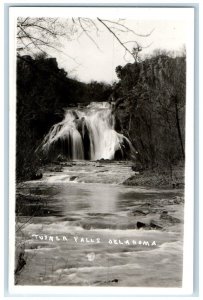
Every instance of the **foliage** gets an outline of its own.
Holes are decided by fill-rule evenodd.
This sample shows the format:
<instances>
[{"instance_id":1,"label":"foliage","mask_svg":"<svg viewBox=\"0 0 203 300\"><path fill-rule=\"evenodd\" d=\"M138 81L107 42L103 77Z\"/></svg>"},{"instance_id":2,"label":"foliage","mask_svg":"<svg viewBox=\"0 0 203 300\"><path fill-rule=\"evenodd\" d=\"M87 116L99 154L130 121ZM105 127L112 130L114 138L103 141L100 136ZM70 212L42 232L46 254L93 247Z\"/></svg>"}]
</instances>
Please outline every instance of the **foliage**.
<instances>
[{"instance_id":1,"label":"foliage","mask_svg":"<svg viewBox=\"0 0 203 300\"><path fill-rule=\"evenodd\" d=\"M117 123L117 129L129 136L135 147L138 152L138 159L143 166L153 168L157 166L165 166L170 168L173 165L184 160L184 149L185 107L186 59L184 55L180 57L170 57L164 53L157 52L158 54L139 63L129 64L123 67L118 66L116 70L119 80L118 84L114 88L115 112Z\"/></svg>"},{"instance_id":2,"label":"foliage","mask_svg":"<svg viewBox=\"0 0 203 300\"><path fill-rule=\"evenodd\" d=\"M111 93L111 86L104 83L93 82L86 84L73 79L69 78L67 72L63 69L59 69L55 58L49 58L45 53L40 53L33 58L30 56L18 56L17 65L17 154L17 179L25 178L23 179L31 178L41 164L40 160L35 151L44 136L53 124L62 120L64 112L64 108L72 106L76 106L80 103L87 104L92 101L106 101Z\"/></svg>"}]
</instances>

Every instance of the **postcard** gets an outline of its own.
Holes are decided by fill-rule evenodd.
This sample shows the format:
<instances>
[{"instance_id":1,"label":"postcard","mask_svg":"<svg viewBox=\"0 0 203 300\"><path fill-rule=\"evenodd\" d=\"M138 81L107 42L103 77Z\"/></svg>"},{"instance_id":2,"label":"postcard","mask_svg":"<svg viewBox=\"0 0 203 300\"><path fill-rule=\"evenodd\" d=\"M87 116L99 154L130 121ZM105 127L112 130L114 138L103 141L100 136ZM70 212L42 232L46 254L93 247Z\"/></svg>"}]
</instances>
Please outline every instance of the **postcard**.
<instances>
[{"instance_id":1,"label":"postcard","mask_svg":"<svg viewBox=\"0 0 203 300\"><path fill-rule=\"evenodd\" d=\"M9 231L9 288L14 293L87 295L92 293L113 295L182 294L193 293L193 268L194 152L194 113L194 8L183 7L42 7L11 7L9 11L10 113L10 145L9 160L10 164Z\"/></svg>"}]
</instances>

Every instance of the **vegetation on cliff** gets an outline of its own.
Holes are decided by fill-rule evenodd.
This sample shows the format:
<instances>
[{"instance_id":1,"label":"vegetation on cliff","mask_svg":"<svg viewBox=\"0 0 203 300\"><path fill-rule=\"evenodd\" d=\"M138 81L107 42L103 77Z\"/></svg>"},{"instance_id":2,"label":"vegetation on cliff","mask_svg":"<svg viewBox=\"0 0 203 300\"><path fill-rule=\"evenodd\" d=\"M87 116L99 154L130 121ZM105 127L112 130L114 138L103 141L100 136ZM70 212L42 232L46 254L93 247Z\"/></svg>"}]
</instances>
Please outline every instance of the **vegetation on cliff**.
<instances>
[{"instance_id":1,"label":"vegetation on cliff","mask_svg":"<svg viewBox=\"0 0 203 300\"><path fill-rule=\"evenodd\" d=\"M159 54L147 59L140 63L128 64L124 67L118 66L116 70L118 76L120 80L114 87L113 93L115 102L115 114L117 122L116 124L117 130L125 134L132 142L137 151L137 160L140 164L142 168L148 168L165 167L170 169L173 165L184 162L185 152L184 140L185 138L185 104L186 82L186 60L185 56L177 57L173 58L165 54Z\"/></svg>"},{"instance_id":2,"label":"vegetation on cliff","mask_svg":"<svg viewBox=\"0 0 203 300\"><path fill-rule=\"evenodd\" d=\"M87 84L74 79L70 78L65 70L59 68L55 58L49 58L43 54L39 54L34 57L28 56L18 56L17 63L17 154L16 176L18 180L32 178L41 163L41 159L35 151L41 142L43 137L49 130L52 125L63 119L64 111L65 107L77 106L79 103L86 104L92 101L106 101L112 92L111 86L105 83L93 81Z\"/></svg>"}]
</instances>

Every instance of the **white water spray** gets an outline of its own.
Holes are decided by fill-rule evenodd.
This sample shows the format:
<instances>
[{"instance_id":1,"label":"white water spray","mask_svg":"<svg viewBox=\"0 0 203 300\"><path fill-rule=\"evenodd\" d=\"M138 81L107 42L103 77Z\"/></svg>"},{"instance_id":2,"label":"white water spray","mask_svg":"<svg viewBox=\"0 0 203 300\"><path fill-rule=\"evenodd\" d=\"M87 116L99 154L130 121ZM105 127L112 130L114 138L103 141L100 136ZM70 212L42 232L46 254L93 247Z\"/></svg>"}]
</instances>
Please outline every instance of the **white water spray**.
<instances>
[{"instance_id":1,"label":"white water spray","mask_svg":"<svg viewBox=\"0 0 203 300\"><path fill-rule=\"evenodd\" d=\"M115 131L115 121L112 112L111 105L107 102L98 103L96 102L91 102L86 108L80 109L69 109L65 112L65 116L63 121L54 125L44 139L42 148L45 153L51 153L56 155L61 154L65 155L68 159L77 160L90 159L88 160L109 159L115 159L119 154L119 158L123 158L126 154L125 152L134 150L129 140L124 135L120 134Z\"/></svg>"}]
</instances>

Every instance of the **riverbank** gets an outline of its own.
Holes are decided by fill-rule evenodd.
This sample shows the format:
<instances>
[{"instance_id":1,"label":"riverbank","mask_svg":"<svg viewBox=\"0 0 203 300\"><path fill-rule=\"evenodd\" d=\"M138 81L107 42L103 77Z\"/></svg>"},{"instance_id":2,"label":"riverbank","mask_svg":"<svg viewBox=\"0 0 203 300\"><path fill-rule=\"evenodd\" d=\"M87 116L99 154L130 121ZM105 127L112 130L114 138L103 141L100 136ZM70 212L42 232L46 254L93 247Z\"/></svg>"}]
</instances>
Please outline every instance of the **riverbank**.
<instances>
[{"instance_id":1,"label":"riverbank","mask_svg":"<svg viewBox=\"0 0 203 300\"><path fill-rule=\"evenodd\" d=\"M170 169L163 168L149 169L138 171L134 171L136 170L132 161L127 161L100 160L96 161L67 161L61 161L52 163L45 166L39 172L45 175L42 176L48 177L51 181L57 180L58 175L62 172L67 175L66 179L72 181L76 181L90 183L90 182L101 183L99 182L107 183L111 183L122 184L126 186L141 186L159 188L172 188L183 189L184 187L185 173L184 166L174 166Z\"/></svg>"},{"instance_id":2,"label":"riverbank","mask_svg":"<svg viewBox=\"0 0 203 300\"><path fill-rule=\"evenodd\" d=\"M158 168L154 170L145 170L141 172L136 172L126 180L122 183L125 185L130 186L146 186L150 187L171 188L184 188L184 181L185 177L184 168L183 166L177 166L172 169L173 170L165 169L158 169Z\"/></svg>"}]
</instances>

